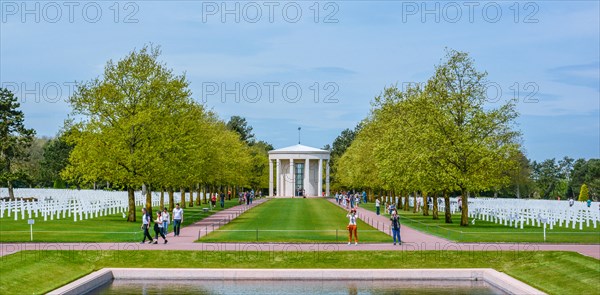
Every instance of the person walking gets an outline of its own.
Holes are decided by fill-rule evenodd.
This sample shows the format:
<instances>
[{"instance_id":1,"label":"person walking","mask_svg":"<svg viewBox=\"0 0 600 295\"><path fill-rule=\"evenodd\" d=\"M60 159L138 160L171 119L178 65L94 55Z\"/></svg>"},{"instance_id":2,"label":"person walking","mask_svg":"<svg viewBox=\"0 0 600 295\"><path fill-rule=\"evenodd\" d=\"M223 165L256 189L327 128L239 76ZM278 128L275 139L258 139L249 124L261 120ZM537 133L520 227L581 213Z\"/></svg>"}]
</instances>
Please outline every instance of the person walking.
<instances>
[{"instance_id":1,"label":"person walking","mask_svg":"<svg viewBox=\"0 0 600 295\"><path fill-rule=\"evenodd\" d=\"M376 212L377 215L380 215L380 209L381 203L379 199L380 198L376 198L375 202Z\"/></svg>"},{"instance_id":2,"label":"person walking","mask_svg":"<svg viewBox=\"0 0 600 295\"><path fill-rule=\"evenodd\" d=\"M142 228L144 236L142 241L141 244L144 244L146 240L146 237L148 237L149 241L149 243L152 243L153 240L151 235L149 233L149 226L151 218L147 212L145 208L142 208Z\"/></svg>"},{"instance_id":3,"label":"person walking","mask_svg":"<svg viewBox=\"0 0 600 295\"><path fill-rule=\"evenodd\" d=\"M357 221L358 217L356 213L356 209L351 209L348 213L346 217L349 218L349 223L347 227L347 228L349 232L348 245L351 245L353 235L354 237L354 245L358 245L357 226Z\"/></svg>"},{"instance_id":4,"label":"person walking","mask_svg":"<svg viewBox=\"0 0 600 295\"><path fill-rule=\"evenodd\" d=\"M392 216L390 217L391 223L392 221L391 227L393 235L393 243L395 246L397 241L401 246L400 229L400 224L399 217L396 210L392 210Z\"/></svg>"},{"instance_id":5,"label":"person walking","mask_svg":"<svg viewBox=\"0 0 600 295\"><path fill-rule=\"evenodd\" d=\"M220 197L220 204L221 208L224 208L225 204L225 193L223 192L221 192Z\"/></svg>"},{"instance_id":6,"label":"person walking","mask_svg":"<svg viewBox=\"0 0 600 295\"><path fill-rule=\"evenodd\" d=\"M213 193L211 197L211 209L216 207L216 205L217 193Z\"/></svg>"},{"instance_id":7,"label":"person walking","mask_svg":"<svg viewBox=\"0 0 600 295\"><path fill-rule=\"evenodd\" d=\"M183 221L183 213L184 213L182 208L180 208L180 204L178 202L176 205L176 208L174 208L173 213L174 232L174 236L179 236L180 232L180 228Z\"/></svg>"},{"instance_id":8,"label":"person walking","mask_svg":"<svg viewBox=\"0 0 600 295\"><path fill-rule=\"evenodd\" d=\"M162 216L163 224L162 231L163 229L163 234L166 236L168 233L168 227L170 219L170 215L168 212L166 207L164 208L163 209Z\"/></svg>"},{"instance_id":9,"label":"person walking","mask_svg":"<svg viewBox=\"0 0 600 295\"><path fill-rule=\"evenodd\" d=\"M156 215L156 220L154 220L154 226L155 236L153 244L157 244L158 243L158 239L159 233L163 239L165 244L168 242L164 234L162 229L163 225L162 213L159 210Z\"/></svg>"}]
</instances>

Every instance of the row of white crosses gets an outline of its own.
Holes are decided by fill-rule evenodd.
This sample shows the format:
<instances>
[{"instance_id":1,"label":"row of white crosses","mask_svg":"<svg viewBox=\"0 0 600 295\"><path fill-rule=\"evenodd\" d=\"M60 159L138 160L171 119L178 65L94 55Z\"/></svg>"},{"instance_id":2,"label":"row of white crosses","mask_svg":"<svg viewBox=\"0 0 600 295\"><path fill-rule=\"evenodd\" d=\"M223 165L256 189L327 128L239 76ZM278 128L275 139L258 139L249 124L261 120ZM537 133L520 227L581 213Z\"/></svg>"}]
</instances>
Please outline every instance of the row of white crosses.
<instances>
[{"instance_id":1,"label":"row of white crosses","mask_svg":"<svg viewBox=\"0 0 600 295\"><path fill-rule=\"evenodd\" d=\"M554 226L577 228L582 231L584 226L597 228L597 224L600 220L599 202L593 202L589 208L586 202L574 202L571 207L568 201L541 200L521 199L500 199L478 198L469 198L469 215L474 221L478 219L523 229L523 225L540 226L547 223L552 230Z\"/></svg>"},{"instance_id":2,"label":"row of white crosses","mask_svg":"<svg viewBox=\"0 0 600 295\"><path fill-rule=\"evenodd\" d=\"M518 199L510 199L502 198L498 199L486 198L469 198L469 215L473 223L478 219L523 229L524 225L538 226L539 227L546 223L552 229L556 226L583 230L583 226L597 228L597 223L600 223L600 203L592 202L589 208L586 202L581 202L575 201L571 207L569 201ZM453 214L460 212L458 198L450 198L450 212ZM438 198L438 211L444 212L446 205L443 198ZM393 201L392 197L383 196L384 203ZM414 199L412 195L409 198L409 206L414 207ZM433 204L428 204L429 209L433 210ZM395 200L397 205L400 200L396 197ZM419 195L416 199L423 198ZM417 202L423 203L422 199Z\"/></svg>"},{"instance_id":3,"label":"row of white crosses","mask_svg":"<svg viewBox=\"0 0 600 295\"><path fill-rule=\"evenodd\" d=\"M22 219L41 218L45 221L49 220L70 218L74 221L121 213L124 219L128 210L128 197L126 191L81 190L61 189L14 189L15 199L8 200L8 192L6 188L0 188L0 198L5 200L0 200L0 219L5 218ZM138 208L146 205L146 196L137 190L135 194L135 203ZM154 208L161 205L161 196L159 192L151 192L151 203ZM165 193L162 201L164 206L169 206L169 198ZM179 202L181 194L175 191L173 199ZM201 193L202 199L210 199L210 193ZM185 197L188 201L190 197L188 193Z\"/></svg>"},{"instance_id":4,"label":"row of white crosses","mask_svg":"<svg viewBox=\"0 0 600 295\"><path fill-rule=\"evenodd\" d=\"M146 195L141 192L135 192L135 202L136 206L146 206ZM152 207L159 207L161 203L161 196L160 192L151 192L151 201ZM210 200L212 195L216 193L210 193L200 193L200 200ZM173 195L174 203L180 203L181 199L181 192L174 192ZM163 203L166 208L169 204L169 198L166 192L163 195ZM197 194L191 197L189 193L186 193L186 203L198 196ZM219 197L216 198L219 199Z\"/></svg>"},{"instance_id":5,"label":"row of white crosses","mask_svg":"<svg viewBox=\"0 0 600 295\"><path fill-rule=\"evenodd\" d=\"M381 201L382 207L386 204L395 204L396 208L400 208L404 202L404 198L398 196L394 197L390 196L382 196ZM450 198L450 211L453 215L461 210L459 210L459 205L456 198ZM443 212L445 211L445 204L443 198L438 198L438 211ZM409 195L409 206L414 208L414 195ZM417 201L420 208L424 203L421 195L417 195ZM433 208L433 204L428 203L428 207L431 211ZM387 210L387 208L384 209Z\"/></svg>"},{"instance_id":6,"label":"row of white crosses","mask_svg":"<svg viewBox=\"0 0 600 295\"><path fill-rule=\"evenodd\" d=\"M15 199L9 200L0 200L0 218L28 219L42 217L44 221L58 219L73 218L74 221L108 215L122 213L124 217L128 207L127 192L94 190L43 189L14 189ZM8 191L4 188L0 190L0 198L4 198L8 197Z\"/></svg>"}]
</instances>

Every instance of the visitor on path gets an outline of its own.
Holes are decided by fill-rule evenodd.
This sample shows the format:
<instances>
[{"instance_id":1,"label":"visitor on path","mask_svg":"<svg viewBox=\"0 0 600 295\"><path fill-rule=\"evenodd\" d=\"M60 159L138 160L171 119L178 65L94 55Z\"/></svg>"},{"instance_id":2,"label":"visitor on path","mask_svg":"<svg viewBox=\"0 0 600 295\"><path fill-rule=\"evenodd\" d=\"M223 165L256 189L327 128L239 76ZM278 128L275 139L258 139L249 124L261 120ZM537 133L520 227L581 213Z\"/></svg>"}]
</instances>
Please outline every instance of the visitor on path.
<instances>
[{"instance_id":1,"label":"visitor on path","mask_svg":"<svg viewBox=\"0 0 600 295\"><path fill-rule=\"evenodd\" d=\"M180 204L178 203L177 202L176 207L173 211L174 234L174 236L179 236L180 232L181 223L183 222L183 213L184 213L182 208L180 208Z\"/></svg>"},{"instance_id":2,"label":"visitor on path","mask_svg":"<svg viewBox=\"0 0 600 295\"><path fill-rule=\"evenodd\" d=\"M380 215L380 206L381 204L379 198L376 198L375 202L376 212L377 215Z\"/></svg>"},{"instance_id":3,"label":"visitor on path","mask_svg":"<svg viewBox=\"0 0 600 295\"><path fill-rule=\"evenodd\" d=\"M151 218L147 212L145 208L142 208L142 226L141 228L143 231L144 236L142 241L141 244L144 244L146 240L146 237L148 237L149 241L149 243L152 243L153 240L151 235L149 233L149 226Z\"/></svg>"},{"instance_id":4,"label":"visitor on path","mask_svg":"<svg viewBox=\"0 0 600 295\"><path fill-rule=\"evenodd\" d=\"M366 203L367 203L367 194L364 190L362 193L363 202Z\"/></svg>"},{"instance_id":5,"label":"visitor on path","mask_svg":"<svg viewBox=\"0 0 600 295\"><path fill-rule=\"evenodd\" d=\"M351 209L348 213L346 217L349 218L349 223L347 227L347 228L349 232L348 245L351 245L353 235L354 237L354 245L358 245L357 226L357 218L356 209Z\"/></svg>"},{"instance_id":6,"label":"visitor on path","mask_svg":"<svg viewBox=\"0 0 600 295\"><path fill-rule=\"evenodd\" d=\"M460 195L457 199L457 203L459 211L463 212L462 211L462 198Z\"/></svg>"},{"instance_id":7,"label":"visitor on path","mask_svg":"<svg viewBox=\"0 0 600 295\"><path fill-rule=\"evenodd\" d=\"M216 207L216 205L217 193L213 193L211 197L211 207L212 207L211 209Z\"/></svg>"},{"instance_id":8,"label":"visitor on path","mask_svg":"<svg viewBox=\"0 0 600 295\"><path fill-rule=\"evenodd\" d=\"M162 217L163 221L163 225L162 230L163 228L163 234L166 236L168 233L168 227L170 219L170 215L168 212L166 207L164 208L163 209Z\"/></svg>"},{"instance_id":9,"label":"visitor on path","mask_svg":"<svg viewBox=\"0 0 600 295\"><path fill-rule=\"evenodd\" d=\"M392 215L390 219L392 223L391 225L393 236L393 243L395 246L397 241L401 246L400 230L400 224L399 217L396 210L393 210Z\"/></svg>"},{"instance_id":10,"label":"visitor on path","mask_svg":"<svg viewBox=\"0 0 600 295\"><path fill-rule=\"evenodd\" d=\"M587 207L590 208L592 203L592 201L593 200L589 199L585 202L587 202Z\"/></svg>"},{"instance_id":11,"label":"visitor on path","mask_svg":"<svg viewBox=\"0 0 600 295\"><path fill-rule=\"evenodd\" d=\"M163 225L162 213L159 211L158 211L156 216L156 220L154 220L154 226L155 236L153 244L157 244L158 243L158 239L159 233L163 239L165 244L168 242L164 234L162 229Z\"/></svg>"},{"instance_id":12,"label":"visitor on path","mask_svg":"<svg viewBox=\"0 0 600 295\"><path fill-rule=\"evenodd\" d=\"M569 199L569 205L571 208L574 204L574 200L571 196Z\"/></svg>"},{"instance_id":13,"label":"visitor on path","mask_svg":"<svg viewBox=\"0 0 600 295\"><path fill-rule=\"evenodd\" d=\"M388 212L391 216L392 214L395 209L395 207L393 203L390 203L388 207Z\"/></svg>"},{"instance_id":14,"label":"visitor on path","mask_svg":"<svg viewBox=\"0 0 600 295\"><path fill-rule=\"evenodd\" d=\"M225 199L225 193L221 192L220 197L220 204L221 208L224 208L225 204L224 205Z\"/></svg>"}]
</instances>

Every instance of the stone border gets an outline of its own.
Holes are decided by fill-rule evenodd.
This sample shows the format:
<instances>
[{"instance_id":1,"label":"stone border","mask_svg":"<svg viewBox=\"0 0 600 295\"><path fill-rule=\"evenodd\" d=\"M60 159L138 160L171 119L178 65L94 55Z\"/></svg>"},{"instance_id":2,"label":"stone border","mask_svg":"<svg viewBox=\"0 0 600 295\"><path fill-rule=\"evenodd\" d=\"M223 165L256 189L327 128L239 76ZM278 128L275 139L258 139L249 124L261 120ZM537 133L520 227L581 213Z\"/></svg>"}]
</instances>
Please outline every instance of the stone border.
<instances>
[{"instance_id":1,"label":"stone border","mask_svg":"<svg viewBox=\"0 0 600 295\"><path fill-rule=\"evenodd\" d=\"M51 294L79 294L88 292L113 280L196 280L291 280L318 281L341 280L363 281L392 280L422 280L449 281L483 281L509 294L545 294L545 293L507 275L490 268L458 269L169 269L147 268L104 268L48 293ZM161 273L160 277L156 276L156 272Z\"/></svg>"}]
</instances>

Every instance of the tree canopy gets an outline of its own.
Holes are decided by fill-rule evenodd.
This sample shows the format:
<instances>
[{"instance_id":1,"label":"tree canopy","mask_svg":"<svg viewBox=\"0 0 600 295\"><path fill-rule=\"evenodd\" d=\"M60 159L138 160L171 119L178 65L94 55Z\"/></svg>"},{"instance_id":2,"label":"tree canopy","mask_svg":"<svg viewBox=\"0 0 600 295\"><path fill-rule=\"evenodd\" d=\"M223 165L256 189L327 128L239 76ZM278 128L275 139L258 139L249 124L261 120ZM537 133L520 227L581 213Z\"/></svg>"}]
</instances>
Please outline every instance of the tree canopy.
<instances>
[{"instance_id":1,"label":"tree canopy","mask_svg":"<svg viewBox=\"0 0 600 295\"><path fill-rule=\"evenodd\" d=\"M509 183L510 179L508 172L518 167L515 155L519 152L519 133L512 128L517 115L514 102L510 100L496 109L485 105L486 73L477 71L472 60L466 53L448 49L445 60L436 68L434 76L422 87L415 85L401 91L395 87L386 88L381 96L375 99L371 113L337 167L338 171L344 171L340 179L342 183L352 186L360 185L355 180L376 177L369 183L398 192L461 191L463 212L460 225L468 226L468 193L502 187Z\"/></svg>"}]
</instances>

